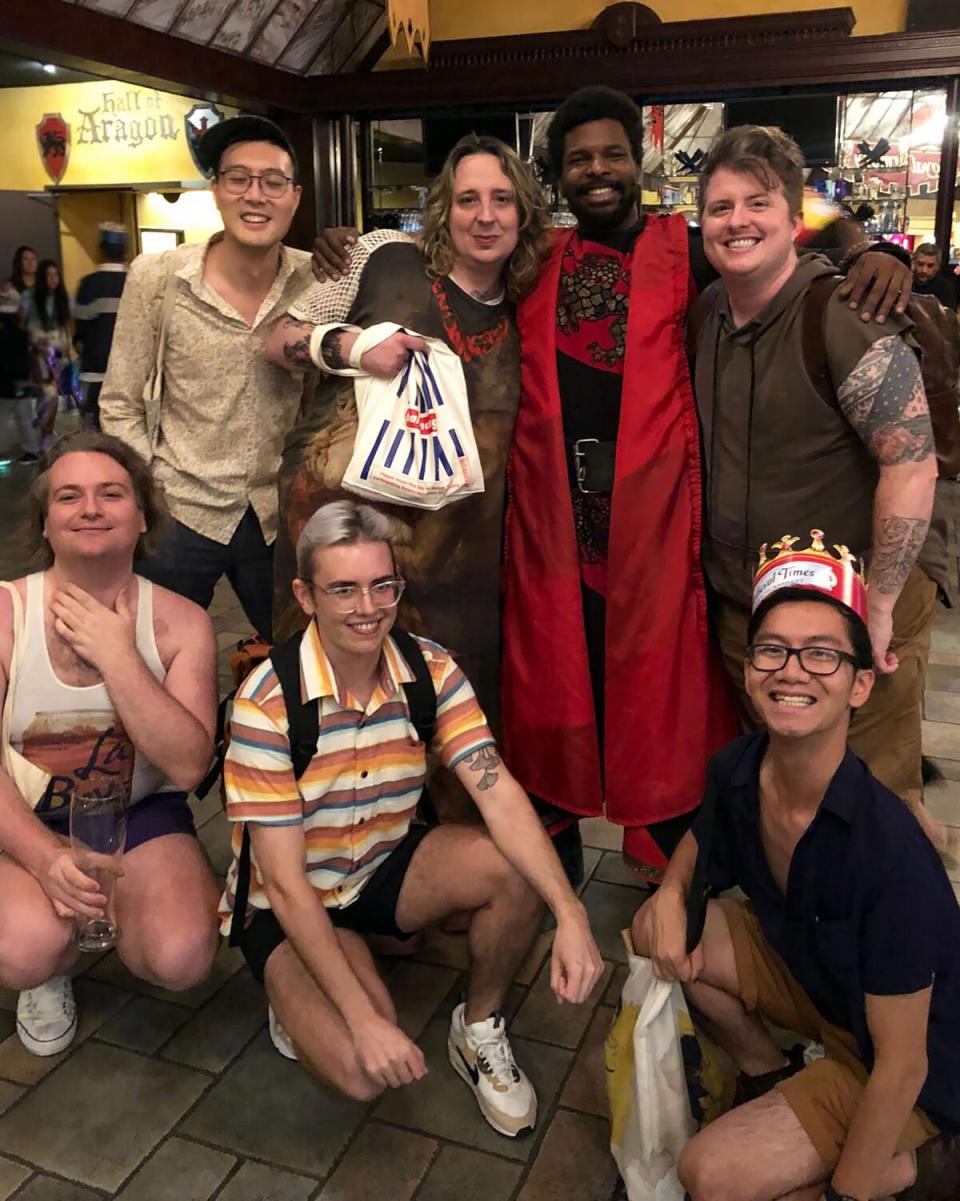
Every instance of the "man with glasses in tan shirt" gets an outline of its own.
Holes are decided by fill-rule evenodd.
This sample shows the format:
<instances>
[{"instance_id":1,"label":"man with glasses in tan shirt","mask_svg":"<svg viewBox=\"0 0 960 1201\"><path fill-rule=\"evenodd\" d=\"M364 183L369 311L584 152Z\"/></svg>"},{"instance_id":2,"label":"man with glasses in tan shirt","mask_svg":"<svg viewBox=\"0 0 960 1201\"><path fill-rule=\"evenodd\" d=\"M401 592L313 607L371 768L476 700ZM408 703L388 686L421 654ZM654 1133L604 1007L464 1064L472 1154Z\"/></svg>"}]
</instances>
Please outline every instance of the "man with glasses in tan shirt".
<instances>
[{"instance_id":1,"label":"man with glasses in tan shirt","mask_svg":"<svg viewBox=\"0 0 960 1201\"><path fill-rule=\"evenodd\" d=\"M260 337L312 280L309 254L282 246L301 196L295 152L283 131L265 118L245 115L220 122L206 133L197 148L225 228L208 242L137 257L131 266L119 311L109 366L100 399L102 429L125 440L145 457L165 491L176 522L174 533L141 573L207 608L220 576L227 575L252 625L269 641L272 633L272 556L277 527L276 477L283 440L297 413L303 379L266 361ZM159 402L148 403L143 396L155 367L160 371Z\"/></svg>"}]
</instances>

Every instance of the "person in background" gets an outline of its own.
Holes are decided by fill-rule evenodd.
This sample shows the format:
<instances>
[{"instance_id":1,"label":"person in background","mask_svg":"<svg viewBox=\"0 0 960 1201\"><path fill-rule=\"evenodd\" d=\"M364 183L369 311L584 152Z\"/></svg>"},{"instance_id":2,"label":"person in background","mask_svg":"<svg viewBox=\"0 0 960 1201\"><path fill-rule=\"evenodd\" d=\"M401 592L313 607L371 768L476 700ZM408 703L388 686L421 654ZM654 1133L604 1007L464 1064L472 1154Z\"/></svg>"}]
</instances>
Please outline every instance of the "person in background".
<instances>
[{"instance_id":1,"label":"person in background","mask_svg":"<svg viewBox=\"0 0 960 1201\"><path fill-rule=\"evenodd\" d=\"M187 244L161 254L142 254L131 263L119 308L109 363L99 399L101 428L131 444L149 462L168 499L176 523L171 538L143 568L150 579L208 607L219 579L226 574L252 626L269 642L272 638L273 547L277 529L277 475L284 439L296 417L303 390L303 377L266 362L260 337L310 282L310 256L283 244L300 201L299 167L290 140L276 124L260 116L242 115L214 124L199 142L198 152L224 227L204 244ZM144 390L156 366L165 309L169 312L160 367L161 395L157 406L145 404Z\"/></svg>"},{"instance_id":2,"label":"person in background","mask_svg":"<svg viewBox=\"0 0 960 1201\"><path fill-rule=\"evenodd\" d=\"M75 343L80 356L80 382L83 388L82 415L84 425L90 428L99 428L99 396L107 367L121 298L126 280L127 229L125 225L113 222L103 222L99 227L98 241L101 261L96 270L81 279L76 296L74 309L75 327Z\"/></svg>"},{"instance_id":3,"label":"person in background","mask_svg":"<svg viewBox=\"0 0 960 1201\"><path fill-rule=\"evenodd\" d=\"M36 279L38 256L32 247L20 245L13 256L11 276L4 288L5 304L15 306L16 316L5 319L8 370L12 373L12 390L10 394L16 401L15 411L22 452L18 462L28 464L36 462L34 447L37 441L34 420L36 387L32 379L30 344L26 321L25 307L29 305Z\"/></svg>"},{"instance_id":4,"label":"person in background","mask_svg":"<svg viewBox=\"0 0 960 1201\"><path fill-rule=\"evenodd\" d=\"M941 260L940 251L934 243L926 242L917 246L912 254L913 292L923 295L934 295L944 307L954 310L958 307L957 289L954 280L941 273Z\"/></svg>"},{"instance_id":5,"label":"person in background","mask_svg":"<svg viewBox=\"0 0 960 1201\"><path fill-rule=\"evenodd\" d=\"M33 425L35 436L33 447L24 454L20 461L34 461L52 445L61 395L71 393L73 322L69 299L58 264L47 258L38 264L36 281L25 309L31 349L33 376L37 390Z\"/></svg>"}]
</instances>

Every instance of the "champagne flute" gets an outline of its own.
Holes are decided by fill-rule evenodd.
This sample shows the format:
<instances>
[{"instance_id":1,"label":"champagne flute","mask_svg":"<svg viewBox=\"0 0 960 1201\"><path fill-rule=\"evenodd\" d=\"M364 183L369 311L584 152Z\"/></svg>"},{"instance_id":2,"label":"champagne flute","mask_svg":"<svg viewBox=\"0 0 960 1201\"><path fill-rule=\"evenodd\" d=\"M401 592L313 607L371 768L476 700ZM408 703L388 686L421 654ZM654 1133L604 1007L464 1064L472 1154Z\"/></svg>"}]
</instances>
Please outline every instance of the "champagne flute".
<instances>
[{"instance_id":1,"label":"champagne flute","mask_svg":"<svg viewBox=\"0 0 960 1201\"><path fill-rule=\"evenodd\" d=\"M103 915L98 917L77 916L76 945L83 951L102 951L114 946L121 936L121 928L115 923L114 904L115 881L119 872L126 836L128 793L126 789L100 795L75 792L70 803L70 834L72 854L77 867L98 883L100 891L107 899Z\"/></svg>"}]
</instances>

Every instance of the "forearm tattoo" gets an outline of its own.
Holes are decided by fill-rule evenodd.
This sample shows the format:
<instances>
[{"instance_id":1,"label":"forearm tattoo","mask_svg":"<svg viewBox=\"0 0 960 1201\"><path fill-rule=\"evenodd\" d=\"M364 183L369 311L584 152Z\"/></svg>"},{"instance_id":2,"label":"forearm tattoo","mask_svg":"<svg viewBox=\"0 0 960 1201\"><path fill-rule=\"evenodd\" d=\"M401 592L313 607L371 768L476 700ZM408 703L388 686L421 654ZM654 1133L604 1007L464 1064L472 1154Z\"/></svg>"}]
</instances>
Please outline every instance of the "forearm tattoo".
<instances>
[{"instance_id":1,"label":"forearm tattoo","mask_svg":"<svg viewBox=\"0 0 960 1201\"><path fill-rule=\"evenodd\" d=\"M478 790L483 791L487 790L495 785L498 779L498 773L496 769L500 766L501 760L495 746L487 745L479 750L467 759L467 765L470 770L481 774L477 786Z\"/></svg>"},{"instance_id":2,"label":"forearm tattoo","mask_svg":"<svg viewBox=\"0 0 960 1201\"><path fill-rule=\"evenodd\" d=\"M321 355L326 365L335 370L342 370L348 367L349 363L344 356L342 348L342 341L345 330L335 329L325 334L321 342Z\"/></svg>"},{"instance_id":3,"label":"forearm tattoo","mask_svg":"<svg viewBox=\"0 0 960 1201\"><path fill-rule=\"evenodd\" d=\"M894 516L881 520L869 572L870 584L884 595L899 595L916 561L927 534L930 521L920 518L907 518Z\"/></svg>"},{"instance_id":4,"label":"forearm tattoo","mask_svg":"<svg viewBox=\"0 0 960 1201\"><path fill-rule=\"evenodd\" d=\"M881 467L923 461L934 453L932 426L918 361L912 349L897 334L879 339L870 346L838 391L839 407Z\"/></svg>"},{"instance_id":5,"label":"forearm tattoo","mask_svg":"<svg viewBox=\"0 0 960 1201\"><path fill-rule=\"evenodd\" d=\"M286 361L293 366L310 368L314 365L310 355L310 338L314 327L311 323L297 320L291 317L286 317L283 321L282 328L287 335L303 331L302 335L295 340L286 342L283 348L283 354Z\"/></svg>"}]
</instances>

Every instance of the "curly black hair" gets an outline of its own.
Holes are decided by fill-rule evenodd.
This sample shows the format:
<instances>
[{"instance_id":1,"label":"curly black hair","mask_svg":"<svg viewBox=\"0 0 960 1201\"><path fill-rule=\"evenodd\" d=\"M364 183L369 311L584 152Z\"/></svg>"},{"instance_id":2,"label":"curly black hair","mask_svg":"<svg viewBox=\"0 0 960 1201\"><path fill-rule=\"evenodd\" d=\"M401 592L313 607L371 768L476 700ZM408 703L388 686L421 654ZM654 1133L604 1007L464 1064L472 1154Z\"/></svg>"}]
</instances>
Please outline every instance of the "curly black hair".
<instances>
[{"instance_id":1,"label":"curly black hair","mask_svg":"<svg viewBox=\"0 0 960 1201\"><path fill-rule=\"evenodd\" d=\"M572 129L591 122L608 119L618 122L625 132L634 159L639 166L642 159L642 114L637 105L624 93L602 85L592 85L580 89L567 98L555 112L548 128L547 141L549 164L555 179L559 179L562 173L565 138Z\"/></svg>"}]
</instances>

